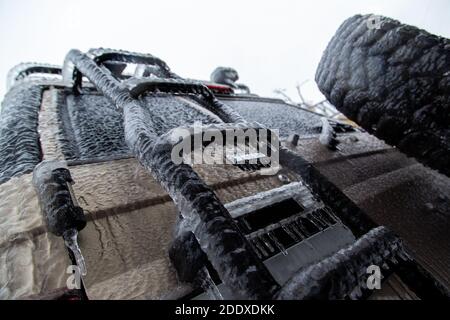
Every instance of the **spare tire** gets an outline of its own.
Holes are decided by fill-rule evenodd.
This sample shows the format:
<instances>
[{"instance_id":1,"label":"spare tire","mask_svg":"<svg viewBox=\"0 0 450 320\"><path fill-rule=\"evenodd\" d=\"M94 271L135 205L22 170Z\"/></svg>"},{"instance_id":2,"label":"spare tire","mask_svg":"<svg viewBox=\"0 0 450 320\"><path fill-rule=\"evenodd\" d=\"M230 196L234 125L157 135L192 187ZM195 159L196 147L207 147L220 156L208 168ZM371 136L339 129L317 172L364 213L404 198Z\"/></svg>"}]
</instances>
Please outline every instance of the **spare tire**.
<instances>
[{"instance_id":1,"label":"spare tire","mask_svg":"<svg viewBox=\"0 0 450 320\"><path fill-rule=\"evenodd\" d=\"M315 77L319 88L330 102L349 118L356 122L369 132L432 168L450 177L450 40L433 35L425 31L385 17L369 15L357 15L345 21L340 27L328 45L319 64Z\"/></svg>"}]
</instances>

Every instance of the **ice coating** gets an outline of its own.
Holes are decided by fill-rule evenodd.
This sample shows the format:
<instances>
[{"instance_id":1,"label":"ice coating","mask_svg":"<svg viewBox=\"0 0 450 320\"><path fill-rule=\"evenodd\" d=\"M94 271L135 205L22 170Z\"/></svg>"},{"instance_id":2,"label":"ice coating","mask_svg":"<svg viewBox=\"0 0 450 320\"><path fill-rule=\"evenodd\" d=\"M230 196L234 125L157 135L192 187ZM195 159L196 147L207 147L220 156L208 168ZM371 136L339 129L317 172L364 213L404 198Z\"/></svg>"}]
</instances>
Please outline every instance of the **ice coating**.
<instances>
[{"instance_id":1,"label":"ice coating","mask_svg":"<svg viewBox=\"0 0 450 320\"><path fill-rule=\"evenodd\" d=\"M130 97L128 91L120 86L112 77L103 72L94 62L77 50L72 50L65 59L74 63L79 70L96 85L98 89L118 106L123 108L125 136L127 143L136 155L141 164L155 177L169 194L185 219L189 221L193 227L193 231L202 249L207 255L223 281L239 294L252 298L270 298L278 286L259 260L244 236L237 230L229 214L212 190L208 188L188 164L175 165L171 159L171 152L172 146L167 137L159 137L157 130L164 122L161 118ZM208 96L216 103L215 110L230 122L239 122L242 118L226 106L217 102L212 95ZM230 268L237 260L240 264L235 268Z\"/></svg>"},{"instance_id":2,"label":"ice coating","mask_svg":"<svg viewBox=\"0 0 450 320\"><path fill-rule=\"evenodd\" d=\"M88 51L87 55L91 57L96 63L103 64L103 62L112 62L133 63L137 64L141 66L144 65L147 67L152 67L157 68L161 75L172 78L178 78L178 76L172 72L164 61L150 54L146 53L129 52L129 51L113 49L109 48L92 48ZM69 74L65 77L72 75Z\"/></svg>"},{"instance_id":3,"label":"ice coating","mask_svg":"<svg viewBox=\"0 0 450 320\"><path fill-rule=\"evenodd\" d=\"M336 138L336 133L332 126L330 124L327 118L323 117L321 119L322 126L322 130L320 135L319 138L320 143L326 146L331 149L335 149L337 144L339 143L337 139Z\"/></svg>"},{"instance_id":4,"label":"ice coating","mask_svg":"<svg viewBox=\"0 0 450 320\"><path fill-rule=\"evenodd\" d=\"M229 214L213 192L203 184L201 180L189 166L182 164L177 166L172 161L170 155L171 145L162 139L158 141L151 152L144 153L139 150L145 150L145 141L142 137L135 148L139 153L140 162L153 173L156 178L169 193L185 219L189 222L196 237L201 247L224 282L239 294L251 298L269 298L277 287L268 272L257 259L249 244L236 228ZM126 120L126 125L134 120ZM234 269L229 266L236 266Z\"/></svg>"},{"instance_id":5,"label":"ice coating","mask_svg":"<svg viewBox=\"0 0 450 320\"><path fill-rule=\"evenodd\" d=\"M40 202L43 214L47 222L48 227L51 232L58 236L63 236L68 230L73 229L80 230L84 228L86 224L86 220L82 209L78 207L70 186L73 181L67 168L64 162L58 161L44 161L35 167L33 175L33 180Z\"/></svg>"},{"instance_id":6,"label":"ice coating","mask_svg":"<svg viewBox=\"0 0 450 320\"><path fill-rule=\"evenodd\" d=\"M85 159L109 156L125 156L131 153L125 141L122 110L117 108L105 96L94 94L90 95L68 95L66 104L60 105L60 115L66 136L74 138L63 144L66 150L70 145L71 150L67 150L66 154L68 159ZM157 113L165 119L160 128L156 128L157 134L162 134L175 127L191 124L198 120L204 123L217 123L221 122L219 118L206 115L193 108L194 103L190 102L188 98L148 96L143 98L143 102L150 112Z\"/></svg>"},{"instance_id":7,"label":"ice coating","mask_svg":"<svg viewBox=\"0 0 450 320\"><path fill-rule=\"evenodd\" d=\"M39 136L37 130L39 109L41 102L42 87L38 85L29 83L23 83L15 86L7 93L3 101L0 118L0 183L3 183L12 177L32 171L34 167L41 159L41 151L39 145Z\"/></svg>"},{"instance_id":8,"label":"ice coating","mask_svg":"<svg viewBox=\"0 0 450 320\"><path fill-rule=\"evenodd\" d=\"M77 51L72 51L68 56L80 70L86 76L107 96L117 105L122 107L124 111L126 141L142 164L148 169L169 193L183 216L192 226L192 230L214 267L226 284L244 296L252 298L262 298L271 296L277 287L265 268L261 266L248 244L230 222L231 218L223 206L190 168L182 165L176 166L170 159L171 142L165 137L157 138L155 130L161 122L161 118L145 109L139 102L131 98L127 90L119 86L117 82L106 74L90 60ZM318 173L312 169L309 163L285 150L285 163L292 166L313 186L313 190L322 193L328 201L334 201L328 196L334 193L335 198L340 197L337 206L338 212L346 214L346 219L351 222L353 228L361 232L374 223L368 221L364 214L359 210L338 190L330 190L331 185L328 181L325 189L320 185L327 180L315 179ZM233 261L240 261L239 268L231 268L235 273L230 273L230 267L235 265ZM356 218L350 216L357 212ZM231 251L236 257L230 256Z\"/></svg>"},{"instance_id":9,"label":"ice coating","mask_svg":"<svg viewBox=\"0 0 450 320\"><path fill-rule=\"evenodd\" d=\"M326 205L330 207L333 211L340 219L352 232L356 237L361 237L372 229L377 227L377 225L368 214L360 208L345 194L322 173L316 168L301 158L293 154L287 149L281 146L280 151L280 163L285 166L289 166L290 169L298 173L315 194L319 196ZM430 272L418 266L416 260L410 259L414 262L408 264L409 271L397 271L401 273L401 277L408 280L407 284L426 296L437 297L449 297L448 290L430 276Z\"/></svg>"},{"instance_id":10,"label":"ice coating","mask_svg":"<svg viewBox=\"0 0 450 320\"><path fill-rule=\"evenodd\" d=\"M65 132L65 136L74 138L68 140L64 145L71 146L72 154L68 154L68 159L87 159L97 157L131 154L126 144L123 132L123 119L121 111L114 106L108 99L101 95L93 94L91 95L69 95L66 99L65 104L62 100L59 106L59 114Z\"/></svg>"},{"instance_id":11,"label":"ice coating","mask_svg":"<svg viewBox=\"0 0 450 320\"><path fill-rule=\"evenodd\" d=\"M15 238L18 238L18 234L35 233L35 230L43 230L45 222L39 209L38 200L32 182L31 174L26 174L19 177L15 177L5 183L0 185L0 194L1 198L0 207L0 244L13 242Z\"/></svg>"},{"instance_id":12,"label":"ice coating","mask_svg":"<svg viewBox=\"0 0 450 320\"><path fill-rule=\"evenodd\" d=\"M154 128L157 128L159 119L152 114L142 117L140 113L137 118L145 119L146 124L128 122L126 118L124 121L134 127L129 131L125 125L125 131L135 132L136 136L132 138L131 134L127 134L127 141L130 146L137 146L134 150L143 153L147 156L139 157L140 161L149 169L155 170L151 164L157 162L149 156L152 152L154 157L164 154L157 152L158 143L153 144L155 140L155 133ZM315 191L318 190L328 202L338 201L338 210L340 214L346 216L348 221L350 221L353 229L359 229L357 233L362 233L370 225L369 221L361 220L362 215L354 207L348 199L342 200L342 195L338 197L333 196L333 191L337 191L337 194L341 194L340 190L335 190L331 188L321 188L322 179L317 179L317 172L308 170L309 164L302 161L300 161L303 168L299 168L299 171L303 172L305 176L312 175L308 182L312 184ZM127 116L126 107L133 111L142 112L142 107L135 101L128 99L126 91L118 86L114 87L114 83L104 74L98 76L99 82L95 84L108 96L107 90L110 90L113 94L108 97L118 105L124 107L125 111L125 119ZM170 184L164 184L165 177L160 177L168 171L161 170L161 174L157 172L155 175L162 183L166 190L170 189ZM196 219L192 219L193 230L197 230L201 220ZM158 164L167 165L165 169L169 169L170 174L171 165L163 161ZM167 148L161 147L160 151L167 152ZM173 197L176 203L181 197ZM357 212L356 219L352 218L353 213ZM89 72L88 67L83 73ZM92 74L91 81L96 75ZM359 221L363 224L358 226ZM95 65L91 67L95 70ZM132 112L128 114L132 116ZM168 160L167 158L162 160ZM145 162L147 159L147 165ZM340 197L341 199L336 199Z\"/></svg>"},{"instance_id":13,"label":"ice coating","mask_svg":"<svg viewBox=\"0 0 450 320\"><path fill-rule=\"evenodd\" d=\"M59 168L63 168L68 169L67 162L63 160L57 161L50 160L46 160L41 162L36 166L34 171L33 172L33 184L34 184L36 188L41 188L40 187L51 179L51 175L53 170L55 170Z\"/></svg>"},{"instance_id":14,"label":"ice coating","mask_svg":"<svg viewBox=\"0 0 450 320\"><path fill-rule=\"evenodd\" d=\"M86 159L95 157L128 155L129 151L123 135L123 119L122 110L116 108L107 97L88 91L84 94L78 95L68 94L62 90L57 90L57 93L53 93L58 112L58 121L61 122L60 129L61 133L58 137L66 159ZM194 99L201 99L200 95L195 97L151 94L139 97L153 115L155 132L160 134L179 125L185 125L190 124L194 121L201 121L205 123L216 123L221 122L220 118L203 108L199 108L199 103ZM254 107L255 103L260 104L270 112L277 115L277 119L272 120L273 127L281 127L292 118L290 114L280 110L292 108L295 114L299 113L295 120L301 120L298 127L311 122L304 119L315 118L314 114L291 107L285 104L277 103L271 101L253 101L247 108ZM132 88L143 84L149 80L131 78L125 85ZM218 100L209 98L215 112L223 108ZM239 112L242 108L246 109L249 102L241 100L240 107L235 110ZM311 132L320 131L320 127L314 126ZM183 83L183 80L176 79L171 81ZM233 102L225 99L227 105ZM249 116L249 120L254 121L254 117ZM233 115L234 120L238 119L237 115ZM229 114L233 111L228 110L225 114ZM102 52L97 50L96 56Z\"/></svg>"},{"instance_id":15,"label":"ice coating","mask_svg":"<svg viewBox=\"0 0 450 320\"><path fill-rule=\"evenodd\" d=\"M245 122L244 118L230 107L217 99L210 89L203 84L197 81L186 80L178 78L175 79L169 78L160 79L148 78L136 79L128 80L121 84L130 90L130 96L134 98L140 98L147 95L154 96L162 95L167 97L168 96L186 95L190 97L198 103L198 106L193 108L205 115L209 115L213 114L224 122L229 123L241 123Z\"/></svg>"},{"instance_id":16,"label":"ice coating","mask_svg":"<svg viewBox=\"0 0 450 320\"><path fill-rule=\"evenodd\" d=\"M56 65L47 64L39 63L21 63L12 68L8 73L7 78L7 88L8 90L14 86L17 82L23 80L30 75L35 74L33 73L46 74L49 76L55 78L56 76L61 74L61 67Z\"/></svg>"},{"instance_id":17,"label":"ice coating","mask_svg":"<svg viewBox=\"0 0 450 320\"><path fill-rule=\"evenodd\" d=\"M341 219L343 223L349 227L355 236L361 236L377 226L350 198L349 198L339 189L325 176L316 168L306 160L285 147L281 145L280 150L280 164L289 168L301 176L303 180L312 191L319 196L325 204L330 207L335 214Z\"/></svg>"},{"instance_id":18,"label":"ice coating","mask_svg":"<svg viewBox=\"0 0 450 320\"><path fill-rule=\"evenodd\" d=\"M291 133L306 134L316 134L320 133L321 124L320 117L314 113L302 110L282 102L277 103L271 102L261 101L257 99L245 101L246 100L241 100L223 99L222 101L231 107L249 121L254 121L262 124L269 129L280 129L280 137L287 138Z\"/></svg>"},{"instance_id":19,"label":"ice coating","mask_svg":"<svg viewBox=\"0 0 450 320\"><path fill-rule=\"evenodd\" d=\"M86 276L87 272L86 264L79 245L78 242L78 230L74 228L73 228L66 230L63 234L64 242L68 249L70 249L73 254L76 263L79 268L81 275Z\"/></svg>"},{"instance_id":20,"label":"ice coating","mask_svg":"<svg viewBox=\"0 0 450 320\"><path fill-rule=\"evenodd\" d=\"M198 280L197 277L201 269L204 268L208 261L206 256L200 247L193 233L188 230L182 221L178 221L176 228L177 228L177 235L170 248L169 255L172 263L177 271L178 279L183 282L193 283L194 281Z\"/></svg>"},{"instance_id":21,"label":"ice coating","mask_svg":"<svg viewBox=\"0 0 450 320\"><path fill-rule=\"evenodd\" d=\"M178 298L189 292L177 293L178 285L182 289L189 286L179 284L174 271L167 256L177 213L176 209L167 195L145 169L133 158L93 164L70 166L71 174L76 182L73 187L79 203L86 211L88 223L79 235L79 243L86 261L88 273L83 279L90 299L143 299ZM13 276L6 286L9 293L1 298L15 298L20 294L28 296L36 294L38 298L45 297L55 289L64 288L68 275L65 270L71 263L68 259L63 240L48 232L32 238L28 237L40 229L45 233L45 226L31 179L31 174L14 178L0 186L0 219L1 235L10 236L9 240L5 240L6 247L0 248L0 256L7 257L1 271L5 278ZM279 186L280 183L276 177L260 177L241 171L234 167L211 168L205 167L197 170L220 197L221 201L226 202ZM22 261L32 261L25 269L19 267ZM11 239L24 238L28 239L23 242ZM6 284L6 280L0 282Z\"/></svg>"},{"instance_id":22,"label":"ice coating","mask_svg":"<svg viewBox=\"0 0 450 320\"><path fill-rule=\"evenodd\" d=\"M65 268L70 264L66 248L62 240L50 233L46 232L45 222L39 208L38 198L33 186L31 174L24 174L12 178L8 181L0 185L0 299L15 299L28 297L34 295L46 294L65 286L67 276Z\"/></svg>"},{"instance_id":23,"label":"ice coating","mask_svg":"<svg viewBox=\"0 0 450 320\"><path fill-rule=\"evenodd\" d=\"M176 271L178 280L184 283L190 284L194 288L198 287L203 289L210 298L211 299L223 299L218 288L216 286L209 273L208 268L209 263L208 258L201 248L197 239L191 230L193 229L192 222L187 220L182 217L178 217L175 228L175 238L173 241L169 250L169 256L172 264Z\"/></svg>"},{"instance_id":24,"label":"ice coating","mask_svg":"<svg viewBox=\"0 0 450 320\"><path fill-rule=\"evenodd\" d=\"M211 277L206 267L204 267L200 270L199 275L200 279L201 278L202 285L202 289L206 292L211 299L216 300L222 300L224 299L222 295L214 282Z\"/></svg>"},{"instance_id":25,"label":"ice coating","mask_svg":"<svg viewBox=\"0 0 450 320\"><path fill-rule=\"evenodd\" d=\"M71 186L73 182L66 163L62 161L44 161L35 167L33 175L33 183L39 196L42 212L46 220L49 230L57 236L62 236L67 247L71 250L82 275L87 275L86 266L77 239L79 230L83 229L86 225L86 219L84 215L83 210L79 207Z\"/></svg>"},{"instance_id":26,"label":"ice coating","mask_svg":"<svg viewBox=\"0 0 450 320\"><path fill-rule=\"evenodd\" d=\"M302 190L306 191L306 189L301 182L292 182L292 183L270 190L258 193L258 194L253 196L240 199L224 205L231 214L233 218L236 218L247 213L261 208L271 203L275 203L294 196L300 193L303 194Z\"/></svg>"},{"instance_id":27,"label":"ice coating","mask_svg":"<svg viewBox=\"0 0 450 320\"><path fill-rule=\"evenodd\" d=\"M67 152L67 149L71 147L71 145L64 134L59 115L62 97L58 89L51 88L43 91L41 108L39 114L39 120L38 131L40 138L40 142L43 160L64 160L67 154L71 155L73 151Z\"/></svg>"},{"instance_id":28,"label":"ice coating","mask_svg":"<svg viewBox=\"0 0 450 320\"><path fill-rule=\"evenodd\" d=\"M157 261L159 262L150 263L143 265L141 269L139 265L139 271L135 270L130 270L130 272L126 272L122 274L119 276L109 279L105 280L106 281L101 284L94 284L94 286L91 286L92 292L96 292L97 293L103 290L109 285L113 284L119 286L119 283L124 281L129 280L132 278L134 282L137 276L139 276L139 272L143 272L148 273L157 269L161 267L161 265L165 266L163 262ZM366 186L365 188L360 188L360 186L355 186L355 190L356 189L360 190L364 195L362 196L368 198L373 197L375 201L379 201L379 197L374 197L374 193L370 186ZM20 249L12 249L12 251L8 249L8 253L6 257L7 259L11 259L11 253L15 251L16 253L18 253L13 255L20 256L23 258L29 259L30 257L30 251L28 251L27 255L23 255L19 254L19 252L23 253L27 250L21 250L22 248ZM141 102L145 103L146 105L152 103L147 103L146 100L157 99L163 100L167 98L167 96L162 95L160 96L156 95L153 95L149 96L143 96L141 100ZM63 98L62 102L58 101L58 103L57 101L58 107L62 106L64 107L66 102L64 101L65 97L65 96L74 98L72 97L75 97L67 93L67 89L64 93L62 90L55 89L57 90L53 89L52 90L61 92L63 93L58 95L58 96ZM129 199L127 197L123 198L122 197L122 202L123 206L119 209L117 210L124 210L124 209L127 205L131 205L134 206L133 200ZM19 207L19 205L15 205L9 206L14 208L18 208L20 209L17 209L19 210L13 209L18 212L22 212L21 208L25 206L23 203L23 199L19 201L17 201L17 203L21 203L20 208ZM7 232L15 228L11 228L12 224L14 227L14 223L10 224L12 223L7 222L5 226L8 226L3 229ZM11 221L16 218L17 218L17 215L13 214L9 214L4 216ZM121 294L117 294L117 290L114 291L113 289L110 289L110 292L107 294L115 295L117 298ZM311 154L311 152L303 152L305 153L309 156L313 158L314 159L309 161L313 161L317 160L317 159L314 154ZM86 91L82 93L84 94L82 95L91 95L98 94L93 91ZM95 190L97 186L97 181L94 182L92 187L94 195L95 194L97 190ZM352 150L353 150L354 153L357 153L356 147L355 149L355 144L348 148ZM348 207L342 206L343 210L349 210L350 212L349 217L353 213L352 210L347 208ZM138 213L131 218L129 216L130 220L136 220L139 215ZM119 225L123 226L122 222L124 221L115 219L114 220ZM430 205L437 208L439 207L436 204L435 206L433 201L431 201ZM226 185L227 181L224 181L228 178L222 178L223 185ZM365 143L365 148L369 149L373 148ZM110 202L121 202L121 200L116 199L112 199L114 200ZM157 285L153 282L152 285L146 287L151 287L153 288ZM17 240L13 240L15 241L11 242L11 246L16 244ZM383 159L383 157L387 155L385 154L380 154L380 158ZM8 212L12 210L8 209L4 209L3 213L4 212ZM340 189L344 189L345 188L341 187L342 186L335 182L338 185ZM113 107L113 104L109 104L110 109L114 108ZM367 176L365 175L359 180L361 181ZM95 204L94 204L91 200L91 204L93 207L97 205ZM16 182L18 177L11 179ZM372 204L367 210L370 211L370 210L373 206ZM27 245L30 243L28 239L24 242L28 244ZM177 97L177 99L186 99L183 97ZM161 111L159 110L155 110L155 113L159 113ZM67 136L69 137L62 137L65 138L69 138L70 141L72 136ZM32 244L26 248L28 249L32 248ZM257 107L256 105L255 107L256 101L252 107L257 108ZM15 286L8 286L8 290L13 287ZM158 276L154 277L157 278L161 274L155 273ZM187 101L194 101L190 99L192 98L188 98ZM123 238L120 239L127 239L125 234ZM113 126L110 126L111 130L114 130ZM108 192L108 188L106 187L106 192L107 194ZM322 149L327 149L320 146L318 146ZM416 167L412 168L411 167L411 171L417 168L414 168ZM27 215L30 216L30 212L27 212ZM121 116L121 112L116 113ZM247 190L246 191L246 192L251 193L251 191ZM99 214L105 214L105 212L104 211ZM130 291L131 292L135 289L131 288ZM115 152L114 149L110 149L113 150L110 152ZM94 241L90 241L90 243L95 242L95 238ZM87 246L90 244L86 243L84 244ZM275 113L278 111L274 110L273 112ZM313 140L317 140L316 136ZM336 158L340 157L341 156L337 155ZM110 170L114 170L112 169L107 169L106 171ZM378 175L381 171L377 171ZM196 225L194 222L193 226L195 227ZM99 289L99 288L103 286L103 289ZM94 122L93 126L97 125ZM366 183L372 183L373 181L368 182ZM127 185L128 188L128 186L125 182L123 185ZM2 200L7 198L2 197ZM127 201L130 201L125 204L123 204ZM104 226L105 229L109 227L105 226ZM40 235L39 238L42 238L42 235ZM36 258L36 255L33 255L34 258ZM103 109L103 106L100 108L98 109ZM11 185L9 184L9 188L11 188ZM124 289L124 287L122 284L122 289ZM337 160L341 160L343 159L334 159ZM139 203L138 206L143 204ZM104 101L107 101L106 97ZM102 117L98 117L99 120ZM355 175L354 171L353 173L352 171L353 175ZM319 184L321 181L323 180L319 180ZM257 192L254 189L253 192ZM2 254L3 255L5 251L3 251ZM141 286L145 288L145 285ZM16 189L10 189L13 190L18 190ZM110 206L108 208L112 207L114 206ZM5 233L1 232L3 233L1 234L7 234ZM46 234L45 236L50 236ZM3 258L5 256L2 256L2 260ZM128 200L123 200L123 199L127 199ZM152 209L155 210L159 210L157 209ZM100 264L103 266L103 263ZM107 187L108 183L106 183ZM22 191L18 191L16 192L20 192ZM364 191L368 191L367 193ZM417 201L415 202L419 202L421 201ZM113 220L114 219L111 219L112 222ZM320 224L320 220L318 223ZM58 239L56 240L60 240L62 239ZM111 262L110 267L112 263L113 262ZM12 269L10 268L10 270L14 270ZM11 265L10 263L9 268ZM163 279L167 280L166 278ZM117 138L120 139L120 137ZM390 159L387 160L390 161ZM104 196L107 197L107 195ZM159 277L161 279L163 278ZM32 281L29 282L32 283ZM141 213L143 212L138 212ZM7 273L10 274L12 273Z\"/></svg>"},{"instance_id":29,"label":"ice coating","mask_svg":"<svg viewBox=\"0 0 450 320\"><path fill-rule=\"evenodd\" d=\"M367 276L367 267L371 265L376 265L385 270L389 269L389 264L397 264L399 259L407 261L409 258L403 249L401 241L388 230L384 227L379 227L374 229L356 241L355 243L318 263L305 268L297 273L281 290L276 298L281 299L297 299L301 300L308 299L342 299L349 297L354 299L362 296L362 289L364 289L365 283Z\"/></svg>"}]
</instances>

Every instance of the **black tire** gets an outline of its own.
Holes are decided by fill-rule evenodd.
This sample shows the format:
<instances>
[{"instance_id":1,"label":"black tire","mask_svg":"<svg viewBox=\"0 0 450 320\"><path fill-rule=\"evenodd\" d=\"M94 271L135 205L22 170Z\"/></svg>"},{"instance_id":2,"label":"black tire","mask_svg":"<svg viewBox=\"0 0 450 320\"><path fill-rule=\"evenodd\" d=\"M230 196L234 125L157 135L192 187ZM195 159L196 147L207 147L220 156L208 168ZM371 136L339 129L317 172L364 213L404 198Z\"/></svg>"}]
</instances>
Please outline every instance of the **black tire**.
<instances>
[{"instance_id":1,"label":"black tire","mask_svg":"<svg viewBox=\"0 0 450 320\"><path fill-rule=\"evenodd\" d=\"M450 176L450 40L433 35L425 31L385 17L366 16L357 15L345 21L340 27L326 48L316 73L316 81L320 89L331 103L339 110L369 132L432 168L436 169L445 175ZM373 29L373 20L379 27Z\"/></svg>"}]
</instances>

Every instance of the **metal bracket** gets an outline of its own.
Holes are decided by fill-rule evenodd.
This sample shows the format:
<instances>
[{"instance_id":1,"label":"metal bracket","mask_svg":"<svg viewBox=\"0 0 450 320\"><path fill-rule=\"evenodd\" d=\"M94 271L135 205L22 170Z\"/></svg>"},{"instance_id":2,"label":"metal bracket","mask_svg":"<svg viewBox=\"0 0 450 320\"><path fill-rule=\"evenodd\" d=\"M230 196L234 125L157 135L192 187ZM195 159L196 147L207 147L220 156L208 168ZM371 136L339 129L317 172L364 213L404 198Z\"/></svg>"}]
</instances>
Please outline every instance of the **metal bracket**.
<instances>
[{"instance_id":1,"label":"metal bracket","mask_svg":"<svg viewBox=\"0 0 450 320\"><path fill-rule=\"evenodd\" d=\"M40 63L22 63L17 65L11 69L8 73L7 78L7 90L14 86L17 82L22 80L32 75L37 73L42 74L57 75L61 75L62 71L60 66L48 64Z\"/></svg>"}]
</instances>

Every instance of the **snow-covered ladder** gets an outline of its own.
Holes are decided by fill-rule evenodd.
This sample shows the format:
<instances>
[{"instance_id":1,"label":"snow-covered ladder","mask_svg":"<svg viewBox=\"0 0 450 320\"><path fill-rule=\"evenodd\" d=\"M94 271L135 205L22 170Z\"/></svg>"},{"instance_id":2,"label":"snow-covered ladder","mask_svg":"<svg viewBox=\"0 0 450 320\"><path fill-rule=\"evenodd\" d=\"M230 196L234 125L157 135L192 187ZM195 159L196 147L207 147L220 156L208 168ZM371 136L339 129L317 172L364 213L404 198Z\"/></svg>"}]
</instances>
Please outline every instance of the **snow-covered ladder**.
<instances>
[{"instance_id":1,"label":"snow-covered ladder","mask_svg":"<svg viewBox=\"0 0 450 320\"><path fill-rule=\"evenodd\" d=\"M223 282L239 296L251 299L296 298L311 298L324 297L324 292L309 290L319 284L326 288L327 279L334 278L344 267L353 266L353 271L343 276L333 283L337 288L334 293L351 295L356 285L360 283L359 274L369 261L384 263L393 257L403 259L408 263L412 260L404 251L398 238L384 227L378 228L374 222L344 194L305 159L280 145L280 165L300 175L309 188L348 226L356 237L361 237L351 248L305 270L301 270L293 279L281 288L258 257L249 242L237 227L228 211L215 194L195 172L192 167L185 164L176 165L171 159L172 143L169 132L159 137L154 129L164 120L156 114L145 113L145 106L139 98L141 94L151 91L200 95L205 108L218 116L224 122L223 127L246 128L254 127L233 110L215 98L214 94L205 86L200 83L185 80L172 73L165 64L153 56L106 49L94 49L85 54L77 50L71 50L66 57L63 72L64 81L68 84L72 84L75 93L80 93L84 75L102 94L123 111L126 142L142 165L157 179L171 197L195 237L190 239L197 243L198 254L191 252L190 256L199 257L204 253ZM105 64L115 62L147 64L160 69L162 77L123 82L108 69ZM423 270L413 269L407 272L414 275L413 279L420 279L423 288L434 293L439 290L431 284ZM309 273L316 281L315 283L307 282ZM190 236L185 233L179 239ZM196 250L191 245L189 250Z\"/></svg>"}]
</instances>

